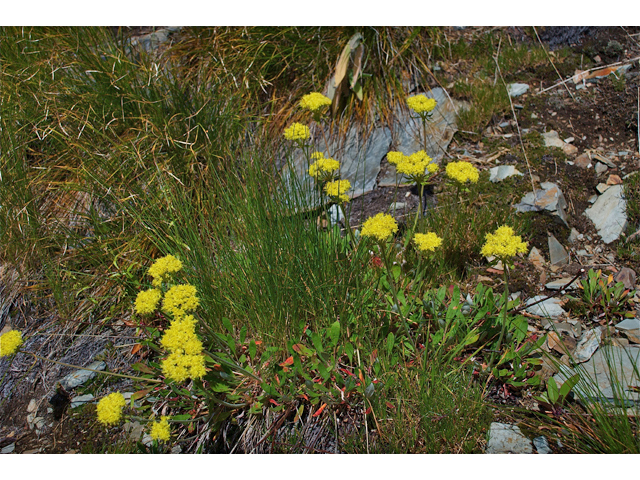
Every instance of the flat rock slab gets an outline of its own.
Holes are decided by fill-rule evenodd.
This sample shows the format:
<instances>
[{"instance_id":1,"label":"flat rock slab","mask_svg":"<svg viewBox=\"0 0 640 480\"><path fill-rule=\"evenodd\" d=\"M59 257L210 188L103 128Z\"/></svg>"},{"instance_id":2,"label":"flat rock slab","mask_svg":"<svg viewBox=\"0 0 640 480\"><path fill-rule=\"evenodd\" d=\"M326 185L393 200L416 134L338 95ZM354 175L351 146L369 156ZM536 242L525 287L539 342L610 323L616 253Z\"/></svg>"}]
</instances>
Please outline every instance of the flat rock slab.
<instances>
[{"instance_id":1,"label":"flat rock slab","mask_svg":"<svg viewBox=\"0 0 640 480\"><path fill-rule=\"evenodd\" d=\"M525 436L521 432L518 426L503 423L493 422L490 427L488 443L485 452L487 454L531 454L533 451L532 442Z\"/></svg>"},{"instance_id":2,"label":"flat rock slab","mask_svg":"<svg viewBox=\"0 0 640 480\"><path fill-rule=\"evenodd\" d=\"M584 214L592 221L596 228L604 243L608 244L618 239L621 233L625 230L627 225L626 204L623 194L623 185L613 185L606 190L603 194L599 196L593 206L585 210Z\"/></svg>"},{"instance_id":3,"label":"flat rock slab","mask_svg":"<svg viewBox=\"0 0 640 480\"><path fill-rule=\"evenodd\" d=\"M522 176L524 175L516 169L514 165L501 165L501 166L490 168L490 181L494 183L500 182L505 179L515 175Z\"/></svg>"},{"instance_id":4,"label":"flat rock slab","mask_svg":"<svg viewBox=\"0 0 640 480\"><path fill-rule=\"evenodd\" d=\"M533 439L533 443L536 449L538 454L552 454L553 452L550 448L547 440L545 436L540 436Z\"/></svg>"},{"instance_id":5,"label":"flat rock slab","mask_svg":"<svg viewBox=\"0 0 640 480\"><path fill-rule=\"evenodd\" d=\"M558 317L567 314L560 305L561 300L557 298L550 298L542 302L530 306L525 309L528 313L548 318ZM527 301L527 305L534 303L546 297L544 296L536 296L531 298Z\"/></svg>"},{"instance_id":6,"label":"flat rock slab","mask_svg":"<svg viewBox=\"0 0 640 480\"><path fill-rule=\"evenodd\" d=\"M602 327L597 327L597 328L585 331L578 341L573 357L574 361L578 363L583 363L590 359L600 345L602 338Z\"/></svg>"},{"instance_id":7,"label":"flat rock slab","mask_svg":"<svg viewBox=\"0 0 640 480\"><path fill-rule=\"evenodd\" d=\"M555 236L549 233L548 240L548 244L550 256L550 263L555 266L560 266L567 265L570 259L569 255L565 249L555 237Z\"/></svg>"},{"instance_id":8,"label":"flat rock slab","mask_svg":"<svg viewBox=\"0 0 640 480\"><path fill-rule=\"evenodd\" d=\"M516 211L523 212L535 211L539 212L546 211L557 218L568 227L566 212L566 208L567 204L564 196L558 185L551 182L542 182L540 188L534 192L529 192L524 196L519 204L515 205Z\"/></svg>"},{"instance_id":9,"label":"flat rock slab","mask_svg":"<svg viewBox=\"0 0 640 480\"><path fill-rule=\"evenodd\" d=\"M75 408L91 401L95 398L92 394L84 394L86 395L77 396L71 399L71 408Z\"/></svg>"},{"instance_id":10,"label":"flat rock slab","mask_svg":"<svg viewBox=\"0 0 640 480\"><path fill-rule=\"evenodd\" d=\"M518 83L513 83L508 85L508 92L510 97L517 97L525 93L529 90L529 86L528 84Z\"/></svg>"},{"instance_id":11,"label":"flat rock slab","mask_svg":"<svg viewBox=\"0 0 640 480\"><path fill-rule=\"evenodd\" d=\"M570 277L562 278L554 280L545 284L545 288L552 290L562 290L560 289L572 290L577 289L580 282L576 281L571 284L567 287L566 286L574 278Z\"/></svg>"},{"instance_id":12,"label":"flat rock slab","mask_svg":"<svg viewBox=\"0 0 640 480\"><path fill-rule=\"evenodd\" d=\"M83 369L72 373L63 378L60 382L65 390L69 390L77 387L83 384L89 380L95 377L97 373L93 371ZM103 371L106 367L106 363L103 361L95 361L86 367L94 370Z\"/></svg>"},{"instance_id":13,"label":"flat rock slab","mask_svg":"<svg viewBox=\"0 0 640 480\"><path fill-rule=\"evenodd\" d=\"M588 361L577 368L560 366L560 372L554 377L559 387L569 378L577 373L582 374L579 382L574 388L582 397L598 401L612 403L623 402L627 405L640 402L640 394L633 390L640 388L640 380L633 372L640 370L640 347L628 346L616 346L609 345L601 347Z\"/></svg>"}]
</instances>

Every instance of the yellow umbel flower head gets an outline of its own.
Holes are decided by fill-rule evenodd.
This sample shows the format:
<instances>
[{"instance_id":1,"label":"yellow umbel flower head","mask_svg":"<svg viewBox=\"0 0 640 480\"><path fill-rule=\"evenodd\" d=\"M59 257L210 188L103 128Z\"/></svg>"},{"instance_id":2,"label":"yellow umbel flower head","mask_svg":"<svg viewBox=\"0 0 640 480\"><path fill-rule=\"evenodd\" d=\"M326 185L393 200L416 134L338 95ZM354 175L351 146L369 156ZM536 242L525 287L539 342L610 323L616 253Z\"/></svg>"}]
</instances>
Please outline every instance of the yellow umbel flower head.
<instances>
[{"instance_id":1,"label":"yellow umbel flower head","mask_svg":"<svg viewBox=\"0 0 640 480\"><path fill-rule=\"evenodd\" d=\"M141 314L149 314L154 313L156 309L159 302L162 296L162 292L159 289L153 288L141 292L137 295L135 303L135 309L136 313Z\"/></svg>"},{"instance_id":2,"label":"yellow umbel flower head","mask_svg":"<svg viewBox=\"0 0 640 480\"><path fill-rule=\"evenodd\" d=\"M324 190L327 195L334 201L340 203L349 202L349 198L346 192L351 189L351 183L347 180L337 180L335 181L329 182L325 185Z\"/></svg>"},{"instance_id":3,"label":"yellow umbel flower head","mask_svg":"<svg viewBox=\"0 0 640 480\"><path fill-rule=\"evenodd\" d=\"M12 355L16 353L19 348L23 343L22 335L20 331L16 330L10 330L0 336L0 357Z\"/></svg>"},{"instance_id":4,"label":"yellow umbel flower head","mask_svg":"<svg viewBox=\"0 0 640 480\"><path fill-rule=\"evenodd\" d=\"M442 239L432 232L429 232L425 234L418 233L414 235L414 242L419 251L427 253L428 252L433 252L437 248L442 245Z\"/></svg>"},{"instance_id":5,"label":"yellow umbel flower head","mask_svg":"<svg viewBox=\"0 0 640 480\"><path fill-rule=\"evenodd\" d=\"M285 139L293 141L304 141L310 137L310 129L306 126L299 123L294 123L284 131L284 135Z\"/></svg>"},{"instance_id":6,"label":"yellow umbel flower head","mask_svg":"<svg viewBox=\"0 0 640 480\"><path fill-rule=\"evenodd\" d=\"M455 181L461 184L465 184L468 180L472 183L478 183L479 175L478 169L468 162L462 161L457 162L451 162L446 165L446 174Z\"/></svg>"},{"instance_id":7,"label":"yellow umbel flower head","mask_svg":"<svg viewBox=\"0 0 640 480\"><path fill-rule=\"evenodd\" d=\"M309 169L309 175L315 179L321 182L327 181L333 178L333 174L340 168L340 164L338 161L331 158L319 158L316 162L311 165Z\"/></svg>"},{"instance_id":8,"label":"yellow umbel flower head","mask_svg":"<svg viewBox=\"0 0 640 480\"><path fill-rule=\"evenodd\" d=\"M180 353L171 353L167 358L162 361L162 369L164 376L177 382L182 382L189 378L195 379L203 377L206 373L203 355L187 355Z\"/></svg>"},{"instance_id":9,"label":"yellow umbel flower head","mask_svg":"<svg viewBox=\"0 0 640 480\"><path fill-rule=\"evenodd\" d=\"M182 262L172 255L168 255L155 261L153 265L149 269L148 273L154 278L151 284L155 287L160 287L163 281L167 280L169 276L181 270L183 265Z\"/></svg>"},{"instance_id":10,"label":"yellow umbel flower head","mask_svg":"<svg viewBox=\"0 0 640 480\"><path fill-rule=\"evenodd\" d=\"M326 107L331 105L331 100L327 97L320 93L315 92L303 96L300 102L300 107L315 113L322 111Z\"/></svg>"},{"instance_id":11,"label":"yellow umbel flower head","mask_svg":"<svg viewBox=\"0 0 640 480\"><path fill-rule=\"evenodd\" d=\"M199 304L199 300L196 296L196 287L188 284L174 286L166 292L163 303L163 310L175 316L173 317L182 317L187 313L195 310Z\"/></svg>"},{"instance_id":12,"label":"yellow umbel flower head","mask_svg":"<svg viewBox=\"0 0 640 480\"><path fill-rule=\"evenodd\" d=\"M196 355L201 353L203 349L203 345L196 335L195 325L196 321L192 315L189 315L172 322L170 328L166 330L161 340L162 346L172 353L180 353L190 355Z\"/></svg>"},{"instance_id":13,"label":"yellow umbel flower head","mask_svg":"<svg viewBox=\"0 0 640 480\"><path fill-rule=\"evenodd\" d=\"M487 256L494 256L504 260L514 256L518 253L527 253L527 243L522 241L520 236L517 236L512 228L508 226L500 226L493 234L489 232L486 236L486 242L481 251L482 255Z\"/></svg>"},{"instance_id":14,"label":"yellow umbel flower head","mask_svg":"<svg viewBox=\"0 0 640 480\"><path fill-rule=\"evenodd\" d=\"M168 422L169 416L162 416L160 421L156 422L153 422L150 433L151 440L165 441L169 441L170 437L170 427Z\"/></svg>"},{"instance_id":15,"label":"yellow umbel flower head","mask_svg":"<svg viewBox=\"0 0 640 480\"><path fill-rule=\"evenodd\" d=\"M396 165L400 162L406 157L402 152L396 151L391 151L386 154L388 163L395 165Z\"/></svg>"},{"instance_id":16,"label":"yellow umbel flower head","mask_svg":"<svg viewBox=\"0 0 640 480\"><path fill-rule=\"evenodd\" d=\"M398 231L398 225L394 218L390 215L382 213L379 213L373 217L368 219L363 225L361 232L362 236L374 237L377 241L382 242L386 240L391 236Z\"/></svg>"},{"instance_id":17,"label":"yellow umbel flower head","mask_svg":"<svg viewBox=\"0 0 640 480\"><path fill-rule=\"evenodd\" d=\"M427 155L425 151L421 150L409 156L404 156L398 163L396 168L398 173L403 174L407 176L417 183L423 183L427 180L427 176L436 172L439 168L437 164L432 162L432 158Z\"/></svg>"},{"instance_id":18,"label":"yellow umbel flower head","mask_svg":"<svg viewBox=\"0 0 640 480\"><path fill-rule=\"evenodd\" d=\"M122 411L126 404L124 397L121 393L117 392L104 397L97 405L97 414L98 420L105 425L113 425L118 423L122 417Z\"/></svg>"},{"instance_id":19,"label":"yellow umbel flower head","mask_svg":"<svg viewBox=\"0 0 640 480\"><path fill-rule=\"evenodd\" d=\"M427 114L434 110L437 104L436 100L432 98L427 98L424 94L420 94L415 96L407 98L407 103L410 108L419 114Z\"/></svg>"},{"instance_id":20,"label":"yellow umbel flower head","mask_svg":"<svg viewBox=\"0 0 640 480\"><path fill-rule=\"evenodd\" d=\"M319 151L318 151L311 153L310 158L313 160L318 160L324 158L325 158L324 153Z\"/></svg>"}]
</instances>

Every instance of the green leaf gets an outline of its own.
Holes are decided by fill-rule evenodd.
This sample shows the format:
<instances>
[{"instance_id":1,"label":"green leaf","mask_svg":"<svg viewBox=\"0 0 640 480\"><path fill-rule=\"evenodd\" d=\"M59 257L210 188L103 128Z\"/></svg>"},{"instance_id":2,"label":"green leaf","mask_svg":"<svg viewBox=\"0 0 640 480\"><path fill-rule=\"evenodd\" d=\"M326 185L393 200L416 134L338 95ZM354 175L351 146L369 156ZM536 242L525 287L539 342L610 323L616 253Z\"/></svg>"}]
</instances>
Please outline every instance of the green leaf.
<instances>
[{"instance_id":1,"label":"green leaf","mask_svg":"<svg viewBox=\"0 0 640 480\"><path fill-rule=\"evenodd\" d=\"M223 325L232 336L234 334L234 330L232 325L229 319L225 317L223 317L222 321Z\"/></svg>"},{"instance_id":2,"label":"green leaf","mask_svg":"<svg viewBox=\"0 0 640 480\"><path fill-rule=\"evenodd\" d=\"M339 321L335 321L331 326L329 330L329 335L331 347L334 348L337 344L339 339L341 326Z\"/></svg>"},{"instance_id":3,"label":"green leaf","mask_svg":"<svg viewBox=\"0 0 640 480\"><path fill-rule=\"evenodd\" d=\"M256 351L256 344L254 340L251 340L249 347L249 351L251 359L255 359Z\"/></svg>"},{"instance_id":4,"label":"green leaf","mask_svg":"<svg viewBox=\"0 0 640 480\"><path fill-rule=\"evenodd\" d=\"M189 420L193 417L189 414L179 414L181 415L176 415L171 417L171 420L180 421L184 421Z\"/></svg>"},{"instance_id":5,"label":"green leaf","mask_svg":"<svg viewBox=\"0 0 640 480\"><path fill-rule=\"evenodd\" d=\"M240 331L239 336L240 343L244 343L246 338L247 331L247 327L245 326L243 326Z\"/></svg>"},{"instance_id":6,"label":"green leaf","mask_svg":"<svg viewBox=\"0 0 640 480\"><path fill-rule=\"evenodd\" d=\"M348 357L350 362L353 362L353 358L354 348L352 344L348 342L345 346L345 353L346 353Z\"/></svg>"},{"instance_id":7,"label":"green leaf","mask_svg":"<svg viewBox=\"0 0 640 480\"><path fill-rule=\"evenodd\" d=\"M547 393L551 404L556 404L557 401L559 397L558 389L557 384L553 378L554 377L550 377L547 382Z\"/></svg>"},{"instance_id":8,"label":"green leaf","mask_svg":"<svg viewBox=\"0 0 640 480\"><path fill-rule=\"evenodd\" d=\"M143 363L138 363L131 365L134 370L149 374L154 374L155 372L145 364Z\"/></svg>"},{"instance_id":9,"label":"green leaf","mask_svg":"<svg viewBox=\"0 0 640 480\"><path fill-rule=\"evenodd\" d=\"M559 391L559 395L560 401L563 401L573 388L580 380L580 375L576 374L565 381Z\"/></svg>"},{"instance_id":10,"label":"green leaf","mask_svg":"<svg viewBox=\"0 0 640 480\"><path fill-rule=\"evenodd\" d=\"M375 385L372 383L370 383L366 388L364 393L366 398L370 398L374 395L375 391Z\"/></svg>"},{"instance_id":11,"label":"green leaf","mask_svg":"<svg viewBox=\"0 0 640 480\"><path fill-rule=\"evenodd\" d=\"M387 338L386 342L386 346L387 354L390 355L393 349L395 342L395 335L391 332L390 332Z\"/></svg>"},{"instance_id":12,"label":"green leaf","mask_svg":"<svg viewBox=\"0 0 640 480\"><path fill-rule=\"evenodd\" d=\"M317 353L321 353L324 352L324 349L319 335L312 333L311 336L312 342L315 348Z\"/></svg>"}]
</instances>

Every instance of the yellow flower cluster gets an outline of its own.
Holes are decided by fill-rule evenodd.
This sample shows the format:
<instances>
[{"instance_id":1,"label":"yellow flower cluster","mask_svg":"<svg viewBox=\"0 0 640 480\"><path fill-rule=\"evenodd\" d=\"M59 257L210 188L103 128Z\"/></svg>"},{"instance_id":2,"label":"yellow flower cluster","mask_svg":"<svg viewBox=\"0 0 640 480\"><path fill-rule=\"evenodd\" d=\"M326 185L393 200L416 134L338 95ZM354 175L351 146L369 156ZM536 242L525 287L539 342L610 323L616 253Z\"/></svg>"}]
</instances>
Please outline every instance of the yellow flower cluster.
<instances>
[{"instance_id":1,"label":"yellow flower cluster","mask_svg":"<svg viewBox=\"0 0 640 480\"><path fill-rule=\"evenodd\" d=\"M170 437L170 428L167 416L162 416L160 421L153 423L151 428L150 435L151 439L155 440L164 441L169 441Z\"/></svg>"},{"instance_id":2,"label":"yellow flower cluster","mask_svg":"<svg viewBox=\"0 0 640 480\"><path fill-rule=\"evenodd\" d=\"M156 288L152 288L141 292L137 295L135 303L135 309L136 313L141 314L150 314L154 312L157 308L157 306L162 296L162 291Z\"/></svg>"},{"instance_id":3,"label":"yellow flower cluster","mask_svg":"<svg viewBox=\"0 0 640 480\"><path fill-rule=\"evenodd\" d=\"M190 378L195 379L203 377L206 373L204 362L204 356L200 355L188 355L180 353L171 353L167 358L162 361L162 371L165 376L177 382L181 382Z\"/></svg>"},{"instance_id":4,"label":"yellow flower cluster","mask_svg":"<svg viewBox=\"0 0 640 480\"><path fill-rule=\"evenodd\" d=\"M169 329L166 330L161 340L162 347L173 353L178 353L188 355L198 355L202 353L203 345L196 335L195 326L196 328L196 320L191 314L182 318L173 321Z\"/></svg>"},{"instance_id":5,"label":"yellow flower cluster","mask_svg":"<svg viewBox=\"0 0 640 480\"><path fill-rule=\"evenodd\" d=\"M479 173L477 169L468 162L461 161L457 162L449 162L446 167L446 172L448 176L458 183L463 184L469 181L472 183L477 183L479 178Z\"/></svg>"},{"instance_id":6,"label":"yellow flower cluster","mask_svg":"<svg viewBox=\"0 0 640 480\"><path fill-rule=\"evenodd\" d=\"M122 411L126 403L124 397L121 393L116 392L105 397L97 404L97 413L98 421L105 425L113 425L118 423L121 419L122 415Z\"/></svg>"},{"instance_id":7,"label":"yellow flower cluster","mask_svg":"<svg viewBox=\"0 0 640 480\"><path fill-rule=\"evenodd\" d=\"M310 129L306 126L299 123L294 123L284 131L284 135L285 139L293 141L307 140L310 136Z\"/></svg>"},{"instance_id":8,"label":"yellow flower cluster","mask_svg":"<svg viewBox=\"0 0 640 480\"><path fill-rule=\"evenodd\" d=\"M320 93L315 92L303 96L300 102L300 107L315 113L320 111L331 104L331 100L325 96Z\"/></svg>"},{"instance_id":9,"label":"yellow flower cluster","mask_svg":"<svg viewBox=\"0 0 640 480\"><path fill-rule=\"evenodd\" d=\"M435 173L439 168L437 164L433 163L431 157L428 156L425 151L422 150L409 156L404 156L397 162L397 172L408 176L417 183L420 183L424 181L426 175Z\"/></svg>"},{"instance_id":10,"label":"yellow flower cluster","mask_svg":"<svg viewBox=\"0 0 640 480\"><path fill-rule=\"evenodd\" d=\"M407 103L409 107L417 113L421 114L431 112L435 108L437 104L436 100L432 98L427 98L424 94L420 94L415 96L407 98Z\"/></svg>"},{"instance_id":11,"label":"yellow flower cluster","mask_svg":"<svg viewBox=\"0 0 640 480\"><path fill-rule=\"evenodd\" d=\"M434 233L433 232L429 232L425 234L416 233L414 237L414 242L417 248L422 252L433 252L437 248L442 245L443 240Z\"/></svg>"},{"instance_id":12,"label":"yellow flower cluster","mask_svg":"<svg viewBox=\"0 0 640 480\"><path fill-rule=\"evenodd\" d=\"M398 231L398 225L394 218L390 215L382 213L378 213L377 215L365 221L361 233L362 236L375 237L380 243L386 240L391 236Z\"/></svg>"},{"instance_id":13,"label":"yellow flower cluster","mask_svg":"<svg viewBox=\"0 0 640 480\"><path fill-rule=\"evenodd\" d=\"M324 188L325 193L334 201L341 203L348 202L349 198L346 192L351 189L351 183L347 180L335 180L327 183Z\"/></svg>"},{"instance_id":14,"label":"yellow flower cluster","mask_svg":"<svg viewBox=\"0 0 640 480\"><path fill-rule=\"evenodd\" d=\"M12 355L16 353L19 348L23 343L22 335L20 331L16 330L10 330L0 336L0 357Z\"/></svg>"},{"instance_id":15,"label":"yellow flower cluster","mask_svg":"<svg viewBox=\"0 0 640 480\"><path fill-rule=\"evenodd\" d=\"M163 303L163 311L170 313L177 318L181 317L197 308L199 304L199 300L196 296L196 289L193 285L184 284L184 285L175 285L166 292Z\"/></svg>"},{"instance_id":16,"label":"yellow flower cluster","mask_svg":"<svg viewBox=\"0 0 640 480\"><path fill-rule=\"evenodd\" d=\"M338 161L331 158L318 158L317 161L312 164L309 169L309 175L314 178L320 181L327 181L333 177L333 173L339 169L340 165Z\"/></svg>"},{"instance_id":17,"label":"yellow flower cluster","mask_svg":"<svg viewBox=\"0 0 640 480\"><path fill-rule=\"evenodd\" d=\"M155 261L153 265L149 269L148 273L154 278L152 285L156 287L160 287L163 281L167 280L169 275L176 273L181 270L183 266L180 260L172 255L168 255Z\"/></svg>"},{"instance_id":18,"label":"yellow flower cluster","mask_svg":"<svg viewBox=\"0 0 640 480\"><path fill-rule=\"evenodd\" d=\"M526 253L527 249L527 243L522 241L520 236L517 236L512 228L508 226L500 226L493 234L489 233L486 236L486 242L481 251L482 255L487 256L493 256L503 259L515 256L518 253Z\"/></svg>"},{"instance_id":19,"label":"yellow flower cluster","mask_svg":"<svg viewBox=\"0 0 640 480\"><path fill-rule=\"evenodd\" d=\"M324 158L325 158L323 152L317 151L315 152L313 152L310 156L312 160L318 160Z\"/></svg>"},{"instance_id":20,"label":"yellow flower cluster","mask_svg":"<svg viewBox=\"0 0 640 480\"><path fill-rule=\"evenodd\" d=\"M388 163L395 165L396 165L406 157L402 152L396 151L392 151L387 153L387 159Z\"/></svg>"}]
</instances>

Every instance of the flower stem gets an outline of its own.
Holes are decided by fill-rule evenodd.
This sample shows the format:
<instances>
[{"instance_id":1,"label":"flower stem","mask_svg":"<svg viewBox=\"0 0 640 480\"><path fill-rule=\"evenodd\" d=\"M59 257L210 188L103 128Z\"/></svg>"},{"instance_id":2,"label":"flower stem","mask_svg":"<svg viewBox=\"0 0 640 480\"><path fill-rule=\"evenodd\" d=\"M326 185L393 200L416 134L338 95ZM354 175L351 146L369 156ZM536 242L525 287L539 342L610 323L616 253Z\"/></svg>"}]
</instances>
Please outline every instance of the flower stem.
<instances>
[{"instance_id":1,"label":"flower stem","mask_svg":"<svg viewBox=\"0 0 640 480\"><path fill-rule=\"evenodd\" d=\"M502 326L501 333L499 338L497 347L493 349L490 359L488 369L490 375L492 370L496 349L499 353L501 348L503 339L505 335L507 323L507 316L509 292L508 277L508 269L506 259L502 259L504 271L505 288L503 300L502 322Z\"/></svg>"},{"instance_id":2,"label":"flower stem","mask_svg":"<svg viewBox=\"0 0 640 480\"><path fill-rule=\"evenodd\" d=\"M389 278L389 284L391 288L394 301L399 314L405 328L406 333L409 340L412 344L417 353L417 348L416 344L411 335L408 323L403 313L398 299L396 286L395 282L389 261L388 255L382 242L379 243L379 244L388 274Z\"/></svg>"},{"instance_id":3,"label":"flower stem","mask_svg":"<svg viewBox=\"0 0 640 480\"><path fill-rule=\"evenodd\" d=\"M348 232L354 247L355 249L356 241L355 236L350 226L349 218L348 218L346 210L344 206L344 202L342 202L339 204L343 214L345 222L345 226Z\"/></svg>"},{"instance_id":4,"label":"flower stem","mask_svg":"<svg viewBox=\"0 0 640 480\"><path fill-rule=\"evenodd\" d=\"M424 183L420 183L419 207L416 216L415 221L414 219L413 231L415 231L417 224L418 219L422 214L423 192L424 194Z\"/></svg>"}]
</instances>

